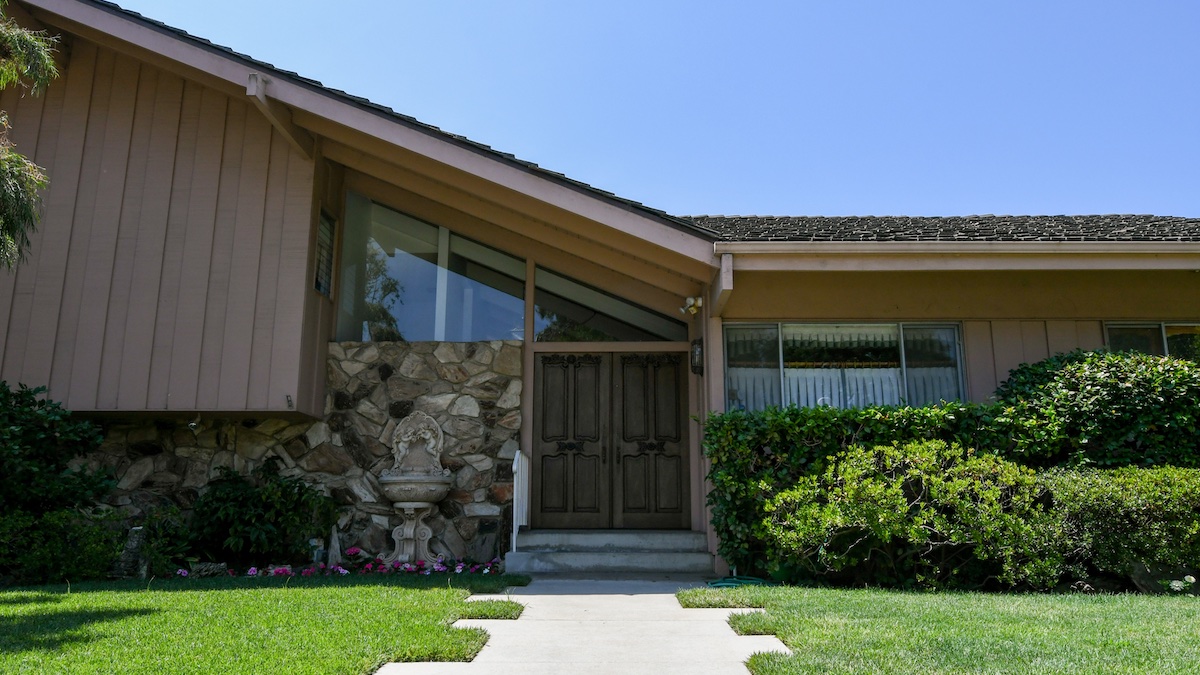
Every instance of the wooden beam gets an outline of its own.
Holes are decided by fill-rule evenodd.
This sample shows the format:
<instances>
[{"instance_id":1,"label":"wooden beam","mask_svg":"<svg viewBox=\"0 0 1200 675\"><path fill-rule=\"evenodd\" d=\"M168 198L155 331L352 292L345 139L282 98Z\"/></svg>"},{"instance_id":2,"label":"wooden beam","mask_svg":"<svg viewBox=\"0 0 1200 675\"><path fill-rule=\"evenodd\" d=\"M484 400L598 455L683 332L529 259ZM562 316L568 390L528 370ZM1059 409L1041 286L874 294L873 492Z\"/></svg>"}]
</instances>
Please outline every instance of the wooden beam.
<instances>
[{"instance_id":1,"label":"wooden beam","mask_svg":"<svg viewBox=\"0 0 1200 675\"><path fill-rule=\"evenodd\" d=\"M732 293L734 280L733 269L733 254L725 253L720 255L720 267L711 284L709 307L710 317L720 317Z\"/></svg>"},{"instance_id":2,"label":"wooden beam","mask_svg":"<svg viewBox=\"0 0 1200 675\"><path fill-rule=\"evenodd\" d=\"M312 160L314 156L314 142L312 136L292 123L292 116L290 110L285 106L277 101L268 98L267 93L268 79L260 73L249 73L246 92L255 106L267 119L276 130L280 132L289 143L308 160Z\"/></svg>"}]
</instances>

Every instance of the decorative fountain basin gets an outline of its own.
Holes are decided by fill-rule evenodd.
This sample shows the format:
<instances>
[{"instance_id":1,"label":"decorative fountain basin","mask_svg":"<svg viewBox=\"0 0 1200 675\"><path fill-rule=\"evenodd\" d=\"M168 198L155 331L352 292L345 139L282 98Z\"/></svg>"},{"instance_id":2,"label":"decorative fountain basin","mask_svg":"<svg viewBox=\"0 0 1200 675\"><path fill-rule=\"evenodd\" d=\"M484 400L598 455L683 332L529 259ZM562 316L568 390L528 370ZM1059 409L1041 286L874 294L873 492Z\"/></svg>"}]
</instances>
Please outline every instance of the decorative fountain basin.
<instances>
[{"instance_id":1,"label":"decorative fountain basin","mask_svg":"<svg viewBox=\"0 0 1200 675\"><path fill-rule=\"evenodd\" d=\"M379 479L380 486L385 497L393 503L420 503L435 504L446 498L454 478L449 475L447 469L447 474L441 475L406 474L396 475L385 473Z\"/></svg>"},{"instance_id":2,"label":"decorative fountain basin","mask_svg":"<svg viewBox=\"0 0 1200 675\"><path fill-rule=\"evenodd\" d=\"M453 480L450 470L442 467L440 457L444 440L443 433L435 419L423 412L417 410L399 422L392 439L394 466L380 475L379 482L384 495L390 500L403 522L391 531L396 549L382 559L386 562L399 562L404 563L431 560L429 547L432 532L424 520L447 495Z\"/></svg>"}]
</instances>

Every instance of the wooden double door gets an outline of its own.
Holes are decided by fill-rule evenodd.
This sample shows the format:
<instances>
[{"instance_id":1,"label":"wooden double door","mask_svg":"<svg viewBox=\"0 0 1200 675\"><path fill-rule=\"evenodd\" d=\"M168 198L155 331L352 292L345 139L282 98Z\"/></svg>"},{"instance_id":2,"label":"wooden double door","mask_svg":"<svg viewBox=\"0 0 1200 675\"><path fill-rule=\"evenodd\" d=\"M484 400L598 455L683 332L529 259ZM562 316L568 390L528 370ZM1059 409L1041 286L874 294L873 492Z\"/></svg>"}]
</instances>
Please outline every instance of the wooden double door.
<instances>
[{"instance_id":1,"label":"wooden double door","mask_svg":"<svg viewBox=\"0 0 1200 675\"><path fill-rule=\"evenodd\" d=\"M690 527L689 512L684 357L679 354L638 354L616 353L560 354L540 353L535 360L533 480L531 521L534 528L635 528L670 529Z\"/></svg>"}]
</instances>

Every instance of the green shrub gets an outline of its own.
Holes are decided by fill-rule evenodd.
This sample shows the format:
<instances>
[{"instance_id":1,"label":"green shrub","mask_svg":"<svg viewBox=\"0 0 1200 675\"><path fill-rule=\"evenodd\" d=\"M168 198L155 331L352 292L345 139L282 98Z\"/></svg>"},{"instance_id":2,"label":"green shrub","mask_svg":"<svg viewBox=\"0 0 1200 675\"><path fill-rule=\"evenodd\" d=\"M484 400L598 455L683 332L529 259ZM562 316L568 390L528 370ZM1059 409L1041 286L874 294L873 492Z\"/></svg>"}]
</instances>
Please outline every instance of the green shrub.
<instances>
[{"instance_id":1,"label":"green shrub","mask_svg":"<svg viewBox=\"0 0 1200 675\"><path fill-rule=\"evenodd\" d=\"M1074 549L1068 553L1095 572L1128 578L1135 572L1138 565L1193 568L1200 564L1200 470L1166 467L1147 469L1127 467L1113 470L1058 470L1047 472L1040 478L1053 496L1055 508L1070 531Z\"/></svg>"},{"instance_id":2,"label":"green shrub","mask_svg":"<svg viewBox=\"0 0 1200 675\"><path fill-rule=\"evenodd\" d=\"M191 544L188 523L178 507L171 505L152 509L146 515L142 523L144 538L142 549L142 556L147 564L147 570L150 575L164 577L172 575L180 568L187 568L194 558L191 554Z\"/></svg>"},{"instance_id":3,"label":"green shrub","mask_svg":"<svg viewBox=\"0 0 1200 675\"><path fill-rule=\"evenodd\" d=\"M73 509L62 509L39 514L16 510L0 513L0 579L11 583L36 584L106 578L119 554L122 540L115 512L90 512Z\"/></svg>"},{"instance_id":4,"label":"green shrub","mask_svg":"<svg viewBox=\"0 0 1200 675\"><path fill-rule=\"evenodd\" d=\"M1057 584L1066 563L1059 549L1063 531L1060 520L1044 508L1045 491L1031 470L990 455L976 455L955 444L931 441L849 449L835 456L822 475L806 476L766 505L765 529L769 545L767 553L771 573L789 579L824 579L840 583L901 586L983 586L994 581L1008 587L1024 584L1043 589Z\"/></svg>"},{"instance_id":5,"label":"green shrub","mask_svg":"<svg viewBox=\"0 0 1200 675\"><path fill-rule=\"evenodd\" d=\"M70 418L72 414L55 402L39 398L45 387L33 388L20 384L16 391L11 390L6 382L0 381L0 512L18 510L39 513L72 507L88 505L112 489L112 483L99 475L69 469L68 463L74 458L96 449L102 440L99 430L89 422Z\"/></svg>"},{"instance_id":6,"label":"green shrub","mask_svg":"<svg viewBox=\"0 0 1200 675\"><path fill-rule=\"evenodd\" d=\"M280 476L276 460L272 458L254 471L252 478L244 477L229 468L222 468L220 477L210 483L206 492L196 501L192 518L192 542L196 551L212 560L238 564L270 562L297 562L306 558L308 539L328 534L337 514L335 502L301 480Z\"/></svg>"},{"instance_id":7,"label":"green shrub","mask_svg":"<svg viewBox=\"0 0 1200 675\"><path fill-rule=\"evenodd\" d=\"M1135 353L1094 352L1062 365L1048 382L1027 392L1028 398L1017 402L1010 415L1025 420L1015 450L1026 462L1044 465L1093 465L1101 467L1169 465L1191 467L1200 466L1200 366L1189 361Z\"/></svg>"},{"instance_id":8,"label":"green shrub","mask_svg":"<svg viewBox=\"0 0 1200 675\"><path fill-rule=\"evenodd\" d=\"M1086 360L1093 353L1080 348L1071 352L1059 353L1039 361L1022 364L1009 372L1008 379L1001 383L993 395L1002 404L1015 405L1040 395L1043 387L1055 379L1062 368Z\"/></svg>"},{"instance_id":9,"label":"green shrub","mask_svg":"<svg viewBox=\"0 0 1200 675\"><path fill-rule=\"evenodd\" d=\"M819 408L772 408L755 412L737 410L708 416L705 425L703 448L712 465L707 479L713 484L707 500L712 509L712 522L720 540L720 554L733 565L747 572L762 569L764 559L763 504L779 491L793 486L801 477L821 473L828 457L856 445L882 445L920 440L937 440L996 451L1012 445L1014 423L999 406L962 403L947 403L937 406L915 408L886 406L859 409Z\"/></svg>"}]
</instances>

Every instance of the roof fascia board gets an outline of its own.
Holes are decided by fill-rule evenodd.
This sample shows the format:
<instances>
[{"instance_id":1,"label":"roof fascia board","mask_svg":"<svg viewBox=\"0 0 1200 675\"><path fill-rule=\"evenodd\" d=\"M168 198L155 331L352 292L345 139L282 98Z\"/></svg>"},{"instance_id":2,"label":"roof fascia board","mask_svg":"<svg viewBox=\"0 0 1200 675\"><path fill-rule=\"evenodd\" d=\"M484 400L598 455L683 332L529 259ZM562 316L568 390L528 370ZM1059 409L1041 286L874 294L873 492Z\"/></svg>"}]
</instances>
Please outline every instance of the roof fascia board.
<instances>
[{"instance_id":1,"label":"roof fascia board","mask_svg":"<svg viewBox=\"0 0 1200 675\"><path fill-rule=\"evenodd\" d=\"M717 254L734 254L734 269L741 271L901 271L1040 270L1145 270L1200 269L1200 242L719 242L713 246Z\"/></svg>"},{"instance_id":2,"label":"roof fascia board","mask_svg":"<svg viewBox=\"0 0 1200 675\"><path fill-rule=\"evenodd\" d=\"M310 85L289 81L281 73L271 73L271 97L284 104L367 134L380 140L411 151L589 219L631 234L715 268L718 263L712 252L711 240L632 210L603 200L597 196L552 181L477 150L462 146L427 130L417 129L380 111L361 108ZM106 8L77 0L21 0L27 4L73 23L73 31L86 37L103 34L163 56L214 77L244 91L251 74L263 72L263 67L241 62L236 56L193 44L160 28L144 24ZM302 123L295 114L292 121L302 127Z\"/></svg>"}]
</instances>

